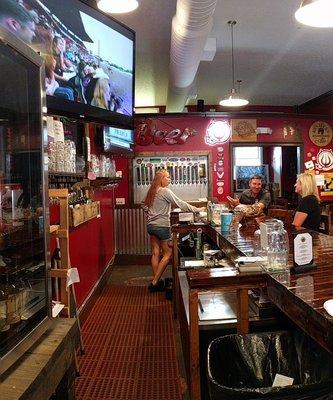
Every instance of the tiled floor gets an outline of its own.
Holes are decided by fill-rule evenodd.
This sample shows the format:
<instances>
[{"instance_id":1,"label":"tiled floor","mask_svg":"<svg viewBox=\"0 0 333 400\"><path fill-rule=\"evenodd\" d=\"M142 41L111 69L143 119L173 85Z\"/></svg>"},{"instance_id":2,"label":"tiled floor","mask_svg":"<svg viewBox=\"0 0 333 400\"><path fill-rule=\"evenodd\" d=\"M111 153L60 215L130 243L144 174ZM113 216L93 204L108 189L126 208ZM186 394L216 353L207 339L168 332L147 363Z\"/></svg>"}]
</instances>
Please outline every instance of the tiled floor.
<instances>
[{"instance_id":1,"label":"tiled floor","mask_svg":"<svg viewBox=\"0 0 333 400\"><path fill-rule=\"evenodd\" d=\"M114 267L110 281L97 300L82 328L83 337L85 348L85 355L79 358L81 376L77 379L76 388L76 394L77 400L102 400L107 399L128 400L132 399L145 400L182 400L182 379L177 358L177 350L171 302L165 299L164 293L148 293L147 286L151 272L147 267L137 266Z\"/></svg>"}]
</instances>

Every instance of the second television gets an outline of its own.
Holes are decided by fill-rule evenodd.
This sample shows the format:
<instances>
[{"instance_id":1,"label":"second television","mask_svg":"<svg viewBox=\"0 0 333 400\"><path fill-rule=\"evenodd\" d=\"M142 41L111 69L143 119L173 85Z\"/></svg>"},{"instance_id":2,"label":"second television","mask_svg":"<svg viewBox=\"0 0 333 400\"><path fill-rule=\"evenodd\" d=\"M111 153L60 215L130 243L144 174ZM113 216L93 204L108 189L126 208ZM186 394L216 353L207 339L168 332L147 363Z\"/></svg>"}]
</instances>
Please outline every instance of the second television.
<instances>
[{"instance_id":1,"label":"second television","mask_svg":"<svg viewBox=\"0 0 333 400\"><path fill-rule=\"evenodd\" d=\"M68 0L64 1L56 0L0 0L0 25L14 34L29 45L45 59L45 83L48 111L52 113L76 117L83 116L88 120L125 127L132 127L133 123L134 91L134 72L135 32L93 8L90 1Z\"/></svg>"}]
</instances>

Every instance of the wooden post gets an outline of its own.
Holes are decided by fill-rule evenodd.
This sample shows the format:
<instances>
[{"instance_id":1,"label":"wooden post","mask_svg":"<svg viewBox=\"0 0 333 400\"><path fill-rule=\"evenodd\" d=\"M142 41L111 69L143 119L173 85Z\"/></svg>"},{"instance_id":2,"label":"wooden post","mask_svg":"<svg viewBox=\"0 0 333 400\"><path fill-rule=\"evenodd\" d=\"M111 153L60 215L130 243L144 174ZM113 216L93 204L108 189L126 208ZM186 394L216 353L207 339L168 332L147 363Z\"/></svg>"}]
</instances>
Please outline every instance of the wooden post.
<instances>
[{"instance_id":1,"label":"wooden post","mask_svg":"<svg viewBox=\"0 0 333 400\"><path fill-rule=\"evenodd\" d=\"M237 330L238 334L247 334L249 331L249 306L248 289L238 289L237 292Z\"/></svg>"},{"instance_id":2,"label":"wooden post","mask_svg":"<svg viewBox=\"0 0 333 400\"><path fill-rule=\"evenodd\" d=\"M177 318L178 310L177 310L179 299L179 293L180 287L179 289L178 270L179 263L178 250L178 235L175 231L172 234L173 257L172 269L173 285L173 306L174 318Z\"/></svg>"},{"instance_id":3,"label":"wooden post","mask_svg":"<svg viewBox=\"0 0 333 400\"><path fill-rule=\"evenodd\" d=\"M199 328L198 305L198 290L194 289L190 289L189 298L189 339L190 353L189 351L190 358L189 362L190 368L190 394L191 400L200 400L201 396L200 389L200 374L199 351Z\"/></svg>"}]
</instances>

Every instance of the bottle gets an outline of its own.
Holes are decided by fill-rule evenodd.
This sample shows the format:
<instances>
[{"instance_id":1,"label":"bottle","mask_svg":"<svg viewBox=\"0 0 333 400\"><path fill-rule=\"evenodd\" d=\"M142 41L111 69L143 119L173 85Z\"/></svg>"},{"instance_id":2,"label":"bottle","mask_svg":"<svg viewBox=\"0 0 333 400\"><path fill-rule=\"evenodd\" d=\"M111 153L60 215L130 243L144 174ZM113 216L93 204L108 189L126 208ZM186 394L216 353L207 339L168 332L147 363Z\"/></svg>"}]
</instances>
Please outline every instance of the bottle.
<instances>
[{"instance_id":1,"label":"bottle","mask_svg":"<svg viewBox=\"0 0 333 400\"><path fill-rule=\"evenodd\" d=\"M200 228L198 229L197 230L197 236L196 240L195 253L196 259L201 259L202 253L202 229Z\"/></svg>"}]
</instances>

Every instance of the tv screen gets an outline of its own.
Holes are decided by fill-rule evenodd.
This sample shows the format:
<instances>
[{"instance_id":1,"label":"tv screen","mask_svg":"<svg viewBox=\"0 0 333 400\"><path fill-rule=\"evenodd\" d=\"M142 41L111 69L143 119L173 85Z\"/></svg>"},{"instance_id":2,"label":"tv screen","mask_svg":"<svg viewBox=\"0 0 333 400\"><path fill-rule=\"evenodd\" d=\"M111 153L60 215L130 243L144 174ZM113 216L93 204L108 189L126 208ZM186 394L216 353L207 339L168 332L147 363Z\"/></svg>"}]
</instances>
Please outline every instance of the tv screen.
<instances>
[{"instance_id":1,"label":"tv screen","mask_svg":"<svg viewBox=\"0 0 333 400\"><path fill-rule=\"evenodd\" d=\"M103 148L105 152L111 152L115 153L124 152L133 152L134 136L134 131L127 129L122 129L108 126L104 126L103 133Z\"/></svg>"},{"instance_id":2,"label":"tv screen","mask_svg":"<svg viewBox=\"0 0 333 400\"><path fill-rule=\"evenodd\" d=\"M45 59L45 83L48 112L76 117L81 116L89 120L127 127L132 127L133 117L134 85L134 59L135 33L130 29L91 7L88 1L83 2L78 0L0 0L0 25L13 33L28 44Z\"/></svg>"}]
</instances>

